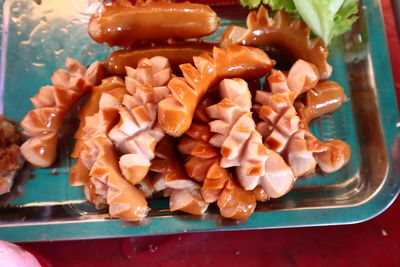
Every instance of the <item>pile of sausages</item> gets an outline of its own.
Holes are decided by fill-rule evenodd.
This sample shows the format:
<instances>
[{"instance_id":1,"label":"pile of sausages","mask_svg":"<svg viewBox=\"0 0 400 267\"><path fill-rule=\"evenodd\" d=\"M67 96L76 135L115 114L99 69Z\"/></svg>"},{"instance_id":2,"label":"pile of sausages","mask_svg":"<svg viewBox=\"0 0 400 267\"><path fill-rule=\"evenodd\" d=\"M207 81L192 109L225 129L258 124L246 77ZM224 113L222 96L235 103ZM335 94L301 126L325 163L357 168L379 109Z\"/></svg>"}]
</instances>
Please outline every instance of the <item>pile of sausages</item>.
<instances>
[{"instance_id":1,"label":"pile of sausages","mask_svg":"<svg viewBox=\"0 0 400 267\"><path fill-rule=\"evenodd\" d=\"M197 215L203 214L211 203L216 202L223 218L242 219L252 215L258 201L280 197L291 190L297 178L315 172L318 166L324 172L335 172L350 160L350 147L341 140L319 141L310 131L308 125L311 119L338 109L345 100L343 90L336 82L326 81L332 70L326 61L328 51L321 40L310 40L308 29L302 21L290 21L288 15L280 11L271 19L264 7L250 13L247 20L247 28L233 26L227 29L219 43L207 43L198 39L216 32L219 26L219 19L214 11L206 5L183 2L175 3L164 1L137 1L135 5L126 0L107 3L91 17L88 26L89 35L97 42L125 48L111 53L105 61L94 63L87 69L75 60L67 59L67 70L57 70L52 77L53 85L42 87L32 99L35 109L27 114L22 124L29 139L21 146L22 155L31 163L40 167L50 167L56 157L57 135L64 117L77 101L89 93L88 99L79 112L80 125L75 135L76 143L72 156L77 162L71 169L70 184L74 186L83 185L86 197L98 208L108 207L110 216L130 221L142 220L150 210L146 199L158 193L170 198L170 211L178 210ZM273 45L291 54L296 59L288 71L274 69L276 62L256 46ZM265 78L265 87L261 91L259 79Z\"/></svg>"}]
</instances>

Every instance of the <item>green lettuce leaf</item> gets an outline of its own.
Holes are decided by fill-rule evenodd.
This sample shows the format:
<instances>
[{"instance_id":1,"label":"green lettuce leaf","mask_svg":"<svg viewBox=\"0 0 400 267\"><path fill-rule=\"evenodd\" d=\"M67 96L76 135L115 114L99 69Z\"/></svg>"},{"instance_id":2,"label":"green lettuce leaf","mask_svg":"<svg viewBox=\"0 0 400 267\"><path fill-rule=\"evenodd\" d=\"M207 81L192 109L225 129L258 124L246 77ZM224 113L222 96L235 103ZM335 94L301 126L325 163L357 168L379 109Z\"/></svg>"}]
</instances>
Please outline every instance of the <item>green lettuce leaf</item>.
<instances>
[{"instance_id":1,"label":"green lettuce leaf","mask_svg":"<svg viewBox=\"0 0 400 267\"><path fill-rule=\"evenodd\" d=\"M261 4L261 0L240 0L241 5L245 7L251 8L255 8L259 6Z\"/></svg>"},{"instance_id":2,"label":"green lettuce leaf","mask_svg":"<svg viewBox=\"0 0 400 267\"><path fill-rule=\"evenodd\" d=\"M245 7L251 8L255 8L259 6L261 3L267 5L268 5L274 10L280 10L282 9L286 11L291 13L296 12L296 8L293 2L293 0L240 0L241 5Z\"/></svg>"},{"instance_id":3,"label":"green lettuce leaf","mask_svg":"<svg viewBox=\"0 0 400 267\"><path fill-rule=\"evenodd\" d=\"M357 4L358 0L293 0L297 10L301 17L315 34L323 38L326 44L329 44L332 38L343 34L351 29L351 25L358 19L353 15L357 13Z\"/></svg>"},{"instance_id":4,"label":"green lettuce leaf","mask_svg":"<svg viewBox=\"0 0 400 267\"><path fill-rule=\"evenodd\" d=\"M357 14L358 10L357 5L358 0L345 0L343 4L336 14L334 22L335 22L335 25L332 30L331 34L331 38L342 35L343 34L351 30L351 26L358 18L358 17L354 15Z\"/></svg>"},{"instance_id":5,"label":"green lettuce leaf","mask_svg":"<svg viewBox=\"0 0 400 267\"><path fill-rule=\"evenodd\" d=\"M287 12L293 13L296 12L296 8L294 4L293 0L263 0L263 4L269 5L273 10L284 10Z\"/></svg>"}]
</instances>

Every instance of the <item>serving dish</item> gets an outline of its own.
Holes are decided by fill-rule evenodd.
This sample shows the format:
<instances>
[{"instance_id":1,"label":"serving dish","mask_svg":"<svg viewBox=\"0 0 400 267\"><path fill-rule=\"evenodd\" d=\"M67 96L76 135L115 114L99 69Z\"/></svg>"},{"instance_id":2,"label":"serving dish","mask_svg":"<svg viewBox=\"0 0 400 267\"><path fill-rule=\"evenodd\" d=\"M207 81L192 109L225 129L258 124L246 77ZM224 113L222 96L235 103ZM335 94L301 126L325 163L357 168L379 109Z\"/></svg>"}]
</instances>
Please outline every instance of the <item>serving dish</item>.
<instances>
[{"instance_id":1,"label":"serving dish","mask_svg":"<svg viewBox=\"0 0 400 267\"><path fill-rule=\"evenodd\" d=\"M312 175L298 179L294 190L284 197L259 204L253 215L245 221L222 219L216 207L210 207L206 214L200 217L177 212L169 213L167 199L156 199L149 202L152 210L147 218L139 223L127 223L120 220L108 218L107 213L98 212L86 201L80 188L68 186L69 168L73 163L69 156L73 143L72 137L77 125L74 116L70 116L62 131L58 161L49 169L39 169L26 165L19 173L12 192L0 198L0 239L14 241L55 240L162 234L193 231L233 230L355 223L366 220L382 212L396 197L400 189L398 131L398 112L388 56L380 4L378 0L366 0L361 3L360 19L344 38L335 40L331 48L329 61L334 69L332 79L342 85L349 99L337 112L314 121L311 129L322 141L334 138L341 139L350 144L353 152L349 164L337 172L329 175ZM55 69L63 67L66 56L72 57L87 65L97 59L104 59L111 50L107 46L96 44L87 34L85 26L91 13L95 11L100 1L69 1L43 0L40 5L31 0L6 0L2 8L3 29L1 55L0 109L5 115L14 120L20 120L32 107L28 100L41 86L49 83L51 74ZM215 40L228 25L234 24L239 25L243 24L248 11L235 5L213 6L222 19L221 26L217 33L208 39Z\"/></svg>"}]
</instances>

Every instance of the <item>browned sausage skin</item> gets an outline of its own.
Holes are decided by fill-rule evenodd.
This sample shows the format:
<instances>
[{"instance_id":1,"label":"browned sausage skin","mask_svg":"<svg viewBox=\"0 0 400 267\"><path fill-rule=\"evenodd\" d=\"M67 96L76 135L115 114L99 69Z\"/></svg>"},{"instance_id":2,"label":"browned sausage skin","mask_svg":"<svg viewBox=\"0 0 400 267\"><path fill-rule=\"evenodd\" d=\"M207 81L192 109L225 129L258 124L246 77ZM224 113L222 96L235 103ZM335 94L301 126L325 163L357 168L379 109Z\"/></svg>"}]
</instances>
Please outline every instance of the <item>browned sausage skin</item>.
<instances>
[{"instance_id":1,"label":"browned sausage skin","mask_svg":"<svg viewBox=\"0 0 400 267\"><path fill-rule=\"evenodd\" d=\"M303 122L305 128L308 128L308 123L312 120L320 116L334 111L338 109L344 102L346 98L343 89L340 85L335 82L331 81L324 81L318 83L314 89L310 90L305 93L305 99L304 104L297 102L295 104L300 117Z\"/></svg>"},{"instance_id":2,"label":"browned sausage skin","mask_svg":"<svg viewBox=\"0 0 400 267\"><path fill-rule=\"evenodd\" d=\"M221 47L237 44L260 47L265 46L272 46L278 48L283 54L292 56L295 60L302 59L315 65L319 72L321 79L328 79L332 72L332 68L327 62L328 50L321 38L310 39L310 30L302 20L291 20L289 14L282 11L277 12L273 18L269 16L268 10L262 6L256 11L250 12L246 20L247 28L235 26L229 26L222 36L220 43Z\"/></svg>"},{"instance_id":3,"label":"browned sausage skin","mask_svg":"<svg viewBox=\"0 0 400 267\"><path fill-rule=\"evenodd\" d=\"M125 76L125 66L132 67L136 67L140 59L145 58L151 58L155 56L162 56L168 58L172 69L175 70L179 70L179 65L186 63L193 63L193 57L198 56L204 53L212 54L213 47L217 44L214 43L202 42L185 42L180 44L160 45L151 46L153 45L137 47L127 50L118 50L111 53L105 61L104 64L110 74L120 76Z\"/></svg>"},{"instance_id":4,"label":"browned sausage skin","mask_svg":"<svg viewBox=\"0 0 400 267\"><path fill-rule=\"evenodd\" d=\"M97 42L102 43L106 43L111 46L117 46L128 47L135 43L144 42L149 42L169 39L174 37L182 39L197 38L209 35L216 31L219 25L219 20L215 12L208 5L196 4L185 2L173 3L169 1L137 1L135 5L126 0L118 1L103 5L100 11L92 15L88 25L88 34Z\"/></svg>"}]
</instances>

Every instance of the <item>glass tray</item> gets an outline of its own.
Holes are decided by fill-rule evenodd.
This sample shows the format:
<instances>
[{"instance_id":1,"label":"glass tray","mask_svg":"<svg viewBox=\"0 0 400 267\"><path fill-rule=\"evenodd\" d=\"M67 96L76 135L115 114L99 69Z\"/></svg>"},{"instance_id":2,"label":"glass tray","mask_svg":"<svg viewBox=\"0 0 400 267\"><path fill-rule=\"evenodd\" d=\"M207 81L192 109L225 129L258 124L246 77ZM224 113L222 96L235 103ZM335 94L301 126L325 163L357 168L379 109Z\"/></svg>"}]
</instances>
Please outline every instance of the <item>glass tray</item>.
<instances>
[{"instance_id":1,"label":"glass tray","mask_svg":"<svg viewBox=\"0 0 400 267\"><path fill-rule=\"evenodd\" d=\"M72 136L78 122L73 115L68 118L60 137L59 158L52 168L39 169L26 165L19 173L11 193L0 197L0 240L21 241L75 239L164 234L181 232L272 228L356 223L372 218L387 208L397 196L400 187L399 170L399 148L397 138L398 113L379 0L367 0L362 3L359 20L351 32L341 39L337 39L332 46L329 61L334 69L332 78L343 86L349 99L338 111L318 119L312 125L312 131L322 140L333 138L342 139L351 145L352 157L348 165L337 172L329 175L311 175L297 180L294 190L284 197L259 204L253 215L245 221L238 221L221 218L217 206L211 206L204 216L194 216L168 210L168 199L157 199L150 201L151 212L145 220L139 223L129 223L116 219L110 219L107 214L97 211L86 201L80 188L68 186L69 167L74 163L68 156L73 145ZM87 65L97 59L104 59L112 49L94 42L87 35L86 26L89 16L98 6L98 1L81 0L71 1L43 0L40 5L32 0L6 0L2 8L3 22L1 57L0 110L12 120L21 120L32 107L29 98L35 94L40 86L49 84L52 72L58 68L63 68L66 56L72 57ZM232 24L243 25L248 11L237 6L213 6L222 19L219 31L208 39L217 40L222 31Z\"/></svg>"}]
</instances>

